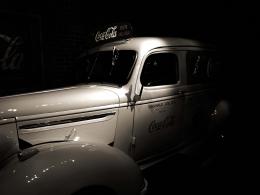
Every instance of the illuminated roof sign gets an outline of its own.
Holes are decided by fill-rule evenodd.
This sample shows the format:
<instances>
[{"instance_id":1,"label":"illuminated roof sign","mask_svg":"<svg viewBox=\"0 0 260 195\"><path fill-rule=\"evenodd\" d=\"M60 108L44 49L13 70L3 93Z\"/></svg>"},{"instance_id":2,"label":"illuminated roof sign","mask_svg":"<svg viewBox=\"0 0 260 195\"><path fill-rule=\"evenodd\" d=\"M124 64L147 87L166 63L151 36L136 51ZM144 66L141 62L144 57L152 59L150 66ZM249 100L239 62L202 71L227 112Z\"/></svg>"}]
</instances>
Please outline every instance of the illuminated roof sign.
<instances>
[{"instance_id":1,"label":"illuminated roof sign","mask_svg":"<svg viewBox=\"0 0 260 195\"><path fill-rule=\"evenodd\" d=\"M132 26L129 24L123 23L125 24L119 24L111 25L101 30L98 30L95 34L95 38L94 36L95 42L96 43L105 42L115 40L124 39L128 38L132 36Z\"/></svg>"}]
</instances>

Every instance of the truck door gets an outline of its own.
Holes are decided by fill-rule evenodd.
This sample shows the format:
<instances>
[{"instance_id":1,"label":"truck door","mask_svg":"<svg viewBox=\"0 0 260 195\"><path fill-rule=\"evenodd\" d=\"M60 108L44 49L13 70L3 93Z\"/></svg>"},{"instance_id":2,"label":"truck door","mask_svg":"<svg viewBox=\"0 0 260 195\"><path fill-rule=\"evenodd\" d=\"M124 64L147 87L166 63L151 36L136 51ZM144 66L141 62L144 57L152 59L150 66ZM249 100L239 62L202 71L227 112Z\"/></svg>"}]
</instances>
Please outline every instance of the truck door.
<instances>
[{"instance_id":1,"label":"truck door","mask_svg":"<svg viewBox=\"0 0 260 195\"><path fill-rule=\"evenodd\" d=\"M181 133L183 116L184 98L182 91L183 85L182 87L180 72L180 59L181 55L177 51L173 52L169 51L160 51L148 55L144 61L143 68L139 78L142 85L142 92L139 101L137 101L135 107L134 126L133 135L135 139L135 145L134 156L135 160L141 160L166 150L179 144L182 139Z\"/></svg>"}]
</instances>

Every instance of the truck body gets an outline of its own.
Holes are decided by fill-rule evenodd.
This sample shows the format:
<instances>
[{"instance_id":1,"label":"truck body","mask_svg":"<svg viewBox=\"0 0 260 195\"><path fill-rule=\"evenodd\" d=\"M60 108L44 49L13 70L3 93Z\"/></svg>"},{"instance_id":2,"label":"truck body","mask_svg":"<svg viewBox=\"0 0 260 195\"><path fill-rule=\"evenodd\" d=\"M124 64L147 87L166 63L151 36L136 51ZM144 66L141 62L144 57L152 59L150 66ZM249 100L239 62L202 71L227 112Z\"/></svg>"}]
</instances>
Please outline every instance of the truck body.
<instances>
[{"instance_id":1,"label":"truck body","mask_svg":"<svg viewBox=\"0 0 260 195\"><path fill-rule=\"evenodd\" d=\"M180 38L143 37L115 41L98 46L88 51L82 60L78 74L84 84L70 87L2 97L0 99L0 120L13 120L8 124L18 131L19 139L29 144L34 145L45 142L70 140L105 144L117 148L130 156L141 165L150 162L169 151L179 151L194 142L209 135L217 129L212 126L218 126L227 115L227 104L224 109L218 110L221 101L218 97L214 81L218 63L215 49L198 41Z\"/></svg>"}]
</instances>

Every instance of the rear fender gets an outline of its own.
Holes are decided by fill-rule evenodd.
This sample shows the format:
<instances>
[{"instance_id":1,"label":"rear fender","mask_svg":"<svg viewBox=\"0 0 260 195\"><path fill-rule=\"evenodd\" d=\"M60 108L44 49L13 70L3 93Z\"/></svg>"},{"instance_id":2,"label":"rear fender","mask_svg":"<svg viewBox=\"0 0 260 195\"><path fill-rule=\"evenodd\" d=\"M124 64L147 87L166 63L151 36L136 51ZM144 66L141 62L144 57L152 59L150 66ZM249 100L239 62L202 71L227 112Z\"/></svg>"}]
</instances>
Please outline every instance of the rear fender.
<instances>
[{"instance_id":1,"label":"rear fender","mask_svg":"<svg viewBox=\"0 0 260 195\"><path fill-rule=\"evenodd\" d=\"M223 130L224 126L229 118L230 116L230 103L226 100L222 100L217 103L215 108L211 114L210 119L209 127L210 131L210 133L214 133L212 134L218 133Z\"/></svg>"}]
</instances>

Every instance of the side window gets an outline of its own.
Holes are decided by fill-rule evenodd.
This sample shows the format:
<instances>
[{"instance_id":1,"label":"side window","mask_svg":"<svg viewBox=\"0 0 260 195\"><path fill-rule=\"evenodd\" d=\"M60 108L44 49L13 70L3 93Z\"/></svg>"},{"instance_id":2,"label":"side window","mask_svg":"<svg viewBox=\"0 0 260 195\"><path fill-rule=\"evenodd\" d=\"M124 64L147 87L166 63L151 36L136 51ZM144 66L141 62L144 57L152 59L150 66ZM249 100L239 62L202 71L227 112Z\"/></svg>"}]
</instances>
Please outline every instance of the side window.
<instances>
[{"instance_id":1,"label":"side window","mask_svg":"<svg viewBox=\"0 0 260 195\"><path fill-rule=\"evenodd\" d=\"M189 84L204 83L210 82L214 80L216 76L216 70L217 66L216 59L215 55L209 53L199 52L188 52L187 57L187 74L188 82Z\"/></svg>"},{"instance_id":2,"label":"side window","mask_svg":"<svg viewBox=\"0 0 260 195\"><path fill-rule=\"evenodd\" d=\"M141 81L142 85L147 86L154 86L163 85L176 84L179 79L178 64L178 60L176 55L172 53L159 53L155 54L149 55L145 62L143 70L141 74Z\"/></svg>"}]
</instances>

